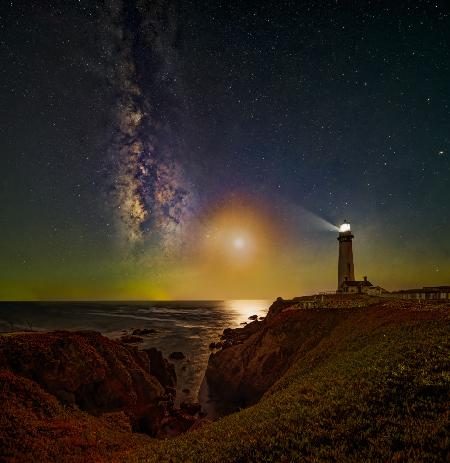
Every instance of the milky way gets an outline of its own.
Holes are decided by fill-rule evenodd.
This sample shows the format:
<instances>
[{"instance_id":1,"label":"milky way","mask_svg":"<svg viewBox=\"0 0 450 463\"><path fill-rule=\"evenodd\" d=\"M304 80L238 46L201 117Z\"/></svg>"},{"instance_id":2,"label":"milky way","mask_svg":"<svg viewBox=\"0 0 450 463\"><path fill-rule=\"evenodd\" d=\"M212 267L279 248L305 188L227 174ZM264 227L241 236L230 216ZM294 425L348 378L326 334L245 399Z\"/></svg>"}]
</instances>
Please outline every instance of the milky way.
<instances>
[{"instance_id":1,"label":"milky way","mask_svg":"<svg viewBox=\"0 0 450 463\"><path fill-rule=\"evenodd\" d=\"M119 227L130 243L137 243L150 239L156 239L160 245L168 251L179 242L192 202L192 195L182 165L183 148L177 129L182 114L181 88L179 82L176 47L177 34L176 19L171 5L164 1L150 2L126 2L116 1L108 7L106 26L106 40L110 40L110 62L109 77L117 95L114 134L110 143L110 151L112 162L112 191Z\"/></svg>"}]
</instances>

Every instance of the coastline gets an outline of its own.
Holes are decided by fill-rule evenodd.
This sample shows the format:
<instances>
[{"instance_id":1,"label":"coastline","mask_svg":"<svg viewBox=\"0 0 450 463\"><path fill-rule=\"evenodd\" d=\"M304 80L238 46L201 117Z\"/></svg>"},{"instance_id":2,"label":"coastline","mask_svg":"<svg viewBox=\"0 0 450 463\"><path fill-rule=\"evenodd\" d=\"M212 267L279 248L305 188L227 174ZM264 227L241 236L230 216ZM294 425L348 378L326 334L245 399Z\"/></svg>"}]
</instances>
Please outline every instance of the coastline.
<instances>
[{"instance_id":1,"label":"coastline","mask_svg":"<svg viewBox=\"0 0 450 463\"><path fill-rule=\"evenodd\" d=\"M252 314L264 315L271 301L259 300L230 301L126 301L51 303L44 302L28 303L0 303L0 330L7 331L31 328L35 331L67 330L72 331L93 330L101 333L111 339L118 340L125 335L131 335L137 329L149 329L155 331L141 337L143 341L135 344L139 349L158 348L167 359L174 350L184 352L185 359L173 361L177 375L177 406L183 401L194 402L198 400L198 394L210 353L209 346L211 340L220 335L225 328L240 326Z\"/></svg>"},{"instance_id":2,"label":"coastline","mask_svg":"<svg viewBox=\"0 0 450 463\"><path fill-rule=\"evenodd\" d=\"M280 461L295 453L308 461L318 455L343 461L361 460L411 459L418 461L441 461L447 451L444 433L450 388L448 376L450 305L447 301L423 302L348 296L330 299L330 307L305 308L301 298L289 301L279 299L272 304L264 320L255 320L243 327L223 330L222 347L211 352L205 376L208 383L208 394L228 409L225 416L212 422L196 411L193 415L168 404L167 383L163 388L161 372L152 374L147 361L136 347L125 346L95 333L25 333L0 336L3 419L0 424L5 460L29 459L32 454L41 461L85 461L87 457L101 461L247 461L263 461L267 454ZM417 432L415 422L432 432ZM372 436L368 446L361 433ZM69 373L63 362L79 374ZM25 338L42 338L30 344ZM103 435L101 442L93 436ZM160 366L165 363L159 354ZM20 449L14 442L22 441Z\"/></svg>"}]
</instances>

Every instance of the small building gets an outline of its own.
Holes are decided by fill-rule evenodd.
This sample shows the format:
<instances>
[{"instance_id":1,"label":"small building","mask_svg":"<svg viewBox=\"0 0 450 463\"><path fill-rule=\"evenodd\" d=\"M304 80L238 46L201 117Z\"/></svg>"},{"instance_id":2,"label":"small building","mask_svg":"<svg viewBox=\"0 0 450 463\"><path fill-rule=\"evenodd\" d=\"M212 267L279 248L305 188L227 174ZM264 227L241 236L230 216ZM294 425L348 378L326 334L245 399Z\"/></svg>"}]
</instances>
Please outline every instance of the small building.
<instances>
[{"instance_id":1,"label":"small building","mask_svg":"<svg viewBox=\"0 0 450 463\"><path fill-rule=\"evenodd\" d=\"M362 280L349 280L345 279L341 285L339 292L344 293L352 293L374 295L379 295L388 293L386 290L379 286L375 286L368 280L365 275Z\"/></svg>"},{"instance_id":2,"label":"small building","mask_svg":"<svg viewBox=\"0 0 450 463\"><path fill-rule=\"evenodd\" d=\"M435 300L450 300L450 286L437 286L433 287L424 287L420 289L410 289L397 291L392 293L393 296L403 299L412 299Z\"/></svg>"},{"instance_id":3,"label":"small building","mask_svg":"<svg viewBox=\"0 0 450 463\"><path fill-rule=\"evenodd\" d=\"M367 279L365 276L363 280L350 280L346 279L341 283L340 288L340 292L345 293L367 293L368 288L373 286Z\"/></svg>"}]
</instances>

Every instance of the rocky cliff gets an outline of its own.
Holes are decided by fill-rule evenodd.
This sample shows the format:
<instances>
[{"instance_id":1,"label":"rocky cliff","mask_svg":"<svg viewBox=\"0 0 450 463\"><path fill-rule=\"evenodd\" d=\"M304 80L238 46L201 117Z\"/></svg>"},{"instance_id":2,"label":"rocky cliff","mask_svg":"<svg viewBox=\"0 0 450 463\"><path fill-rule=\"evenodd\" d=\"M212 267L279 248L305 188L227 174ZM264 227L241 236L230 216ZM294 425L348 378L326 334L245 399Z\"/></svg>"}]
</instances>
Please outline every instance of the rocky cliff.
<instances>
[{"instance_id":1,"label":"rocky cliff","mask_svg":"<svg viewBox=\"0 0 450 463\"><path fill-rule=\"evenodd\" d=\"M323 302L324 307L306 310L302 309L303 297L292 300L277 299L270 307L267 315L263 321L254 321L241 328L225 330L221 338L221 349L210 355L202 390L207 390L208 399L215 404L213 408L218 416L232 412L256 403L289 369L293 364L299 362L327 340L332 332L336 333L340 328L345 326L347 319L356 326L364 323L364 317L373 322L374 314L379 313L379 317L392 318L391 323L407 312L398 312L398 308L406 303L393 300L380 304L380 298L354 295L349 296L327 296ZM320 347L320 356L331 355L333 351L325 351ZM384 307L388 307L396 312L389 314ZM418 312L418 318L423 317L425 312ZM351 340L351 333L344 333ZM329 308L330 304L339 308Z\"/></svg>"},{"instance_id":2,"label":"rocky cliff","mask_svg":"<svg viewBox=\"0 0 450 463\"><path fill-rule=\"evenodd\" d=\"M264 321L254 321L244 327L224 332L222 343L224 347L216 353L211 354L205 375L205 380L208 386L209 398L219 405L219 415L221 410L228 412L256 403L261 397L289 368L294 361L313 348L324 338L336 322L336 317L342 317L346 315L335 311L327 312L321 312L305 311L300 318L298 311L290 310L283 312L290 304L279 301L273 305L268 315Z\"/></svg>"},{"instance_id":3,"label":"rocky cliff","mask_svg":"<svg viewBox=\"0 0 450 463\"><path fill-rule=\"evenodd\" d=\"M157 349L140 350L109 339L96 332L77 332L57 331L48 333L28 332L0 336L0 370L4 373L3 381L16 385L20 389L27 385L27 390L46 398L51 397L50 403L64 405L68 411L78 409L96 417L115 412L121 412L133 431L142 432L153 436L170 434L181 428L187 429L194 419L173 408L176 380L174 368ZM8 401L8 392L13 389L3 388L2 401Z\"/></svg>"}]
</instances>

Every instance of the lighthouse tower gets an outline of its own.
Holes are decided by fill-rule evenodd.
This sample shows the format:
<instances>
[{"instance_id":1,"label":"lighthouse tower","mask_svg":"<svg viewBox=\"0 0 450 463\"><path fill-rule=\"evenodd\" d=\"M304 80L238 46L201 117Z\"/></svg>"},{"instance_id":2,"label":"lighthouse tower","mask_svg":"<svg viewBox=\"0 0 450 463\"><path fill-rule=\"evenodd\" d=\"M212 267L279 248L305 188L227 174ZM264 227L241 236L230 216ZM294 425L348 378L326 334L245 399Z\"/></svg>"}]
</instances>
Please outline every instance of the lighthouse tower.
<instances>
[{"instance_id":1,"label":"lighthouse tower","mask_svg":"<svg viewBox=\"0 0 450 463\"><path fill-rule=\"evenodd\" d=\"M352 246L352 240L354 237L351 231L350 224L345 220L343 224L339 227L339 235L337 239L339 242L339 251L338 274L338 292L341 288L341 286L344 281L354 281L354 270Z\"/></svg>"}]
</instances>

